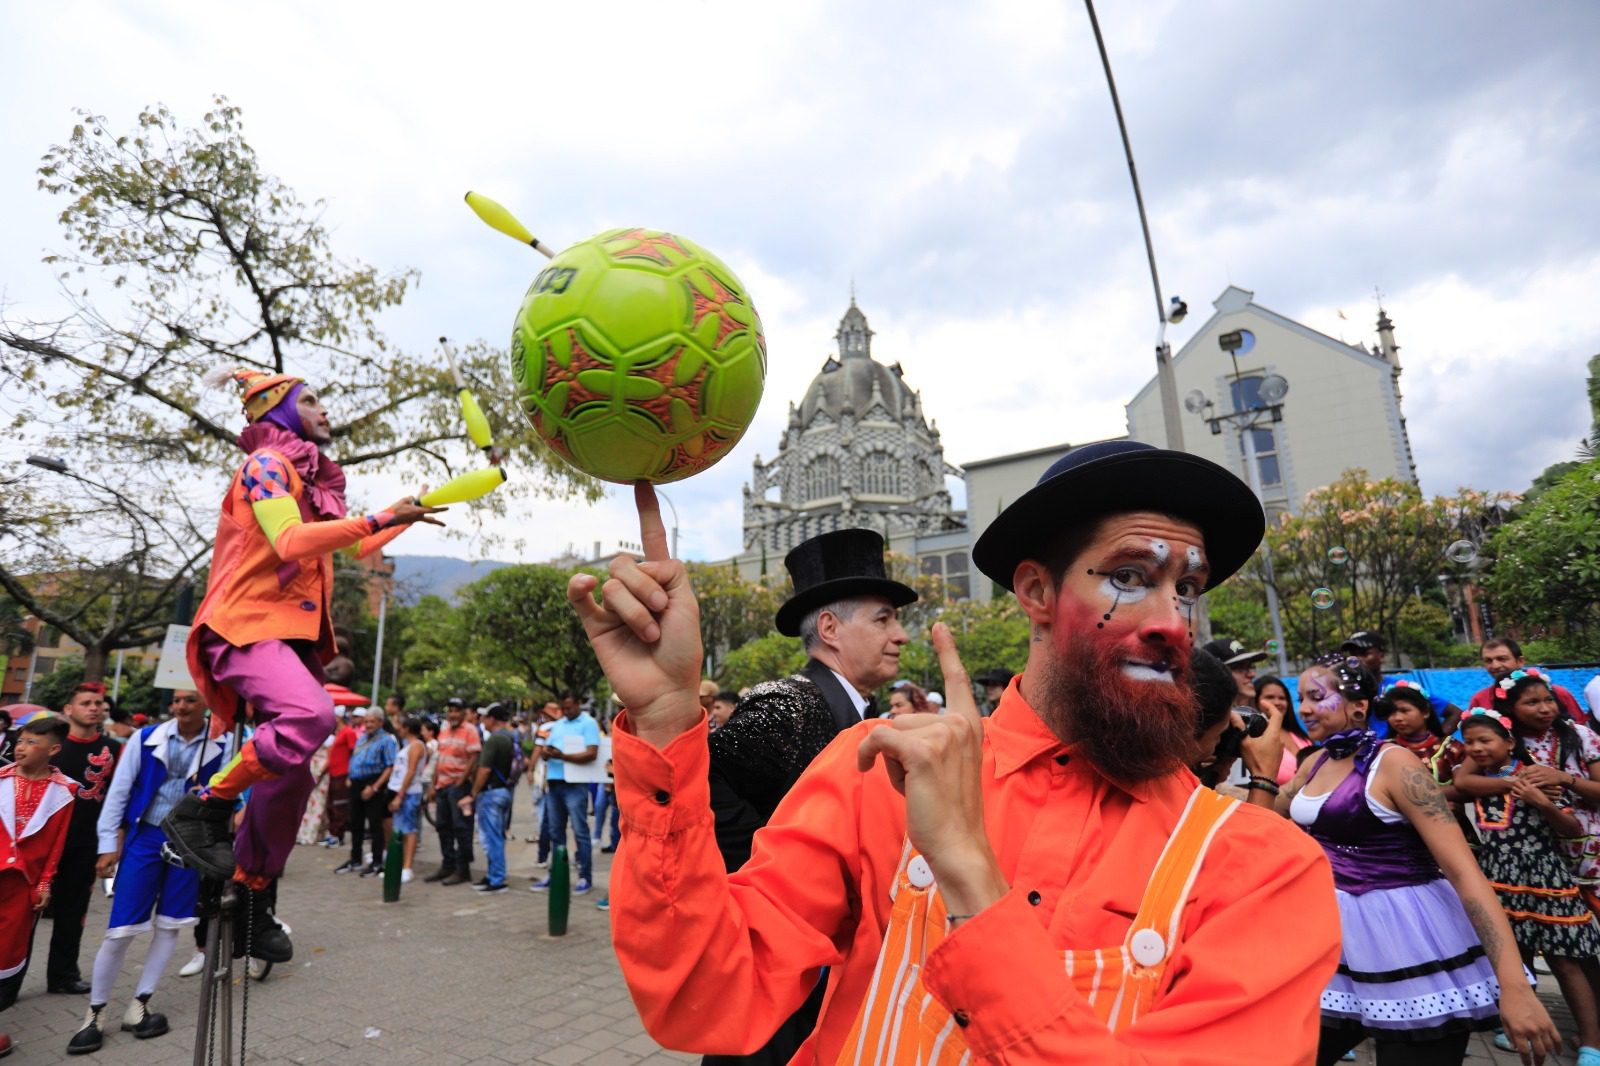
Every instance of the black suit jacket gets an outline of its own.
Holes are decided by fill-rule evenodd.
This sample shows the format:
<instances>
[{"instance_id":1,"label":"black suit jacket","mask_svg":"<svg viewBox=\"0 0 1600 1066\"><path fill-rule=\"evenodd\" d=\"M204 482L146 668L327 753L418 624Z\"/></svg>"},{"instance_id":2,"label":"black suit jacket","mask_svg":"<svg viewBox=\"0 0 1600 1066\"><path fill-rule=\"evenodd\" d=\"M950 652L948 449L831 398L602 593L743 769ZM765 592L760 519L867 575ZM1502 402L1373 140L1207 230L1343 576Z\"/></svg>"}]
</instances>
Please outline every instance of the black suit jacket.
<instances>
[{"instance_id":1,"label":"black suit jacket","mask_svg":"<svg viewBox=\"0 0 1600 1066\"><path fill-rule=\"evenodd\" d=\"M710 791L718 844L728 873L735 870L749 858L753 836L764 824L806 767L837 733L861 721L845 689L827 666L812 658L795 676L755 686L744 698L726 724L710 735Z\"/></svg>"}]
</instances>

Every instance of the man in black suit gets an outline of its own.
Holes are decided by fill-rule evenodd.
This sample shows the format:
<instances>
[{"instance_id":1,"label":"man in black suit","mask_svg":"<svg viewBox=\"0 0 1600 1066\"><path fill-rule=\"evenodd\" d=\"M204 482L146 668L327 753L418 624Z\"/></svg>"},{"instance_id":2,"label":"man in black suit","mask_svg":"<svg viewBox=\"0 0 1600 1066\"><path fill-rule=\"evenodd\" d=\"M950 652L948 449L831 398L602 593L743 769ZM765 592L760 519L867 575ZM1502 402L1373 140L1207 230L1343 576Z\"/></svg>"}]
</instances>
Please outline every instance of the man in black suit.
<instances>
[{"instance_id":1,"label":"man in black suit","mask_svg":"<svg viewBox=\"0 0 1600 1066\"><path fill-rule=\"evenodd\" d=\"M749 859L751 841L813 758L839 733L872 712L871 693L897 676L900 650L910 640L898 620L898 610L918 599L916 591L886 575L882 536L870 530L852 529L822 534L798 545L784 559L796 591L777 611L776 627L783 635L800 637L810 659L796 675L752 687L726 724L710 734L710 786L718 846L729 873ZM824 986L820 980L812 995L759 1052L746 1056L706 1056L706 1065L787 1063L816 1023Z\"/></svg>"}]
</instances>

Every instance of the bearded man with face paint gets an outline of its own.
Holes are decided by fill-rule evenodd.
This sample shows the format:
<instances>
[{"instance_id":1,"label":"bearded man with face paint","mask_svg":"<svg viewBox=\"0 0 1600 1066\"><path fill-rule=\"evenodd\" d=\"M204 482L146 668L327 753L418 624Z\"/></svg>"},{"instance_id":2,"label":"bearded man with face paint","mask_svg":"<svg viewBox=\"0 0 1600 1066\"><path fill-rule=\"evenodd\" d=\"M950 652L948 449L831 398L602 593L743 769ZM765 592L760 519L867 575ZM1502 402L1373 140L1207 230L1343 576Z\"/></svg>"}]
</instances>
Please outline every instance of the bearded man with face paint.
<instances>
[{"instance_id":1,"label":"bearded man with face paint","mask_svg":"<svg viewBox=\"0 0 1600 1066\"><path fill-rule=\"evenodd\" d=\"M701 658L697 605L681 564L671 559L653 491L637 487L645 560L617 559L597 602L594 577L574 575L568 593L613 688L628 708L613 735L617 793L629 835L611 877L612 938L647 1031L666 1047L733 1055L754 1049L830 969L820 1022L793 1062L1224 1063L1310 1063L1317 1047L1318 996L1338 963L1339 929L1329 865L1317 846L1270 813L1204 790L1181 762L1192 747L1197 711L1186 681L1198 597L1246 562L1265 530L1261 506L1238 478L1199 457L1113 441L1070 452L999 516L975 545L976 566L1015 594L1032 627L1028 661L989 719L980 718L948 627L932 630L949 698L947 713L867 721L843 731L811 764L756 838L750 862L726 875L716 848L708 796L705 717L695 698Z\"/></svg>"},{"instance_id":2,"label":"bearded man with face paint","mask_svg":"<svg viewBox=\"0 0 1600 1066\"><path fill-rule=\"evenodd\" d=\"M380 512L359 516L346 515L345 474L322 450L333 441L328 416L313 390L299 377L241 369L207 375L207 384L237 386L248 423L237 441L248 458L236 471L222 503L207 591L194 620L187 647L188 669L211 713L211 735L227 732L248 702L256 732L202 788L183 797L161 825L175 851L205 878L237 880L247 887L255 915L252 957L286 963L293 952L286 933L268 917L270 883L282 872L313 784L308 761L334 729L333 700L324 688L322 666L337 654L330 612L333 551L353 550L358 557L377 551L415 521L443 524L430 516L438 511L407 497ZM246 789L253 789L235 842L228 828L235 804Z\"/></svg>"}]
</instances>

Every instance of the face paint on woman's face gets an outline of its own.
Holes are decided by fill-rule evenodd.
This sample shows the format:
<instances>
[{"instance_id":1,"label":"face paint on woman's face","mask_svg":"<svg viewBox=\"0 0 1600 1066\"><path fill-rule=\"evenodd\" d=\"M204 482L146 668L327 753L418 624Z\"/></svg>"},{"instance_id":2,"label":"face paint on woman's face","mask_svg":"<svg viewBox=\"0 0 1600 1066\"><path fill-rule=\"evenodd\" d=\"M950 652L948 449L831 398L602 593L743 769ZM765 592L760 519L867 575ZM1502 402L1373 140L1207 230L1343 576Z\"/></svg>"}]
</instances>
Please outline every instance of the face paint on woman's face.
<instances>
[{"instance_id":1,"label":"face paint on woman's face","mask_svg":"<svg viewBox=\"0 0 1600 1066\"><path fill-rule=\"evenodd\" d=\"M1300 703L1300 717L1309 737L1316 742L1353 727L1354 723L1333 675L1324 667L1314 667L1301 675L1299 681Z\"/></svg>"}]
</instances>

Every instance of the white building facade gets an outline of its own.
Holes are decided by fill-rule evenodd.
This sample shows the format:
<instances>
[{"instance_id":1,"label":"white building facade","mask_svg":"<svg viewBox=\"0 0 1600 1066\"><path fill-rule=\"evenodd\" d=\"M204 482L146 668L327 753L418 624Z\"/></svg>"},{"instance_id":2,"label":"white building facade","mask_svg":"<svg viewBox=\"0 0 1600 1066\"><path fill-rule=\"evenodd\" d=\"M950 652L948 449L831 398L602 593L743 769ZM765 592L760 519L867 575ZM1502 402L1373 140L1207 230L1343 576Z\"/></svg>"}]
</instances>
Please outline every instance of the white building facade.
<instances>
[{"instance_id":1,"label":"white building facade","mask_svg":"<svg viewBox=\"0 0 1600 1066\"><path fill-rule=\"evenodd\" d=\"M1214 461L1245 477L1244 448L1240 433L1224 424L1215 436L1206 418L1262 402L1256 391L1266 375L1278 374L1289 382L1280 420L1252 430L1263 497L1269 511L1297 511L1308 492L1336 481L1346 470L1361 468L1374 478L1390 477L1413 484L1416 480L1415 465L1401 407L1399 350L1388 315L1379 309L1377 345L1371 349L1332 338L1255 303L1252 292L1230 285L1214 303L1215 313L1172 357L1179 398L1198 392L1214 406L1199 413L1181 411L1184 450ZM1167 444L1157 382L1153 377L1127 405L1128 436L1163 448ZM1220 337L1241 330L1245 346L1238 353L1239 384L1234 383L1234 362L1219 345Z\"/></svg>"}]
</instances>

